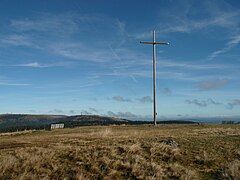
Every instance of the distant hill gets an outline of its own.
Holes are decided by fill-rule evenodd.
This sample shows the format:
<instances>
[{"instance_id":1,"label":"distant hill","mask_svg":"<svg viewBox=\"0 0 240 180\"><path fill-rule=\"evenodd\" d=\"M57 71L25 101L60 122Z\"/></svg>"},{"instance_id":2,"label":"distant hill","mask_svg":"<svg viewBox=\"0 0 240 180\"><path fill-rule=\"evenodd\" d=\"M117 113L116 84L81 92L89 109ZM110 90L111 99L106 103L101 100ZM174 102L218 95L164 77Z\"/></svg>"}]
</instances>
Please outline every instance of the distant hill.
<instances>
[{"instance_id":1,"label":"distant hill","mask_svg":"<svg viewBox=\"0 0 240 180\"><path fill-rule=\"evenodd\" d=\"M121 119L112 117L108 117L95 115L78 115L74 116L69 116L64 119L65 120L60 121L60 122L65 124L65 127L69 127L86 126L103 125L114 125L112 124L118 125L123 124L127 124L131 121L125 119Z\"/></svg>"},{"instance_id":2,"label":"distant hill","mask_svg":"<svg viewBox=\"0 0 240 180\"><path fill-rule=\"evenodd\" d=\"M0 132L6 132L19 130L32 129L45 129L49 124L58 122L63 120L67 117L63 115L37 115L19 114L3 114L1 115L0 116Z\"/></svg>"},{"instance_id":3,"label":"distant hill","mask_svg":"<svg viewBox=\"0 0 240 180\"><path fill-rule=\"evenodd\" d=\"M124 124L129 125L148 124L152 124L152 122L148 121L132 121L130 120L111 117L102 116L94 115L78 115L74 116L54 115L40 115L18 114L3 114L1 115L0 116L0 132L10 132L24 130L37 129L35 130L44 129L48 129L50 128L50 124L55 123L64 123L66 128L71 128L81 126L88 126L105 125L103 126L112 125L119 125ZM192 124L196 122L191 121L181 121L177 120L179 121L159 121L158 124Z\"/></svg>"},{"instance_id":4,"label":"distant hill","mask_svg":"<svg viewBox=\"0 0 240 180\"><path fill-rule=\"evenodd\" d=\"M23 114L0 114L0 123L3 122L28 122L32 121L39 122L49 121L53 120L60 119L67 117L68 116L60 115L39 115Z\"/></svg>"},{"instance_id":5,"label":"distant hill","mask_svg":"<svg viewBox=\"0 0 240 180\"><path fill-rule=\"evenodd\" d=\"M54 115L37 115L17 114L4 114L0 115L0 132L10 132L19 130L40 129L49 129L51 123L64 123L66 128L67 127L71 128L73 127L82 126L103 125L114 125L112 124L118 125L122 124L129 123L129 120L125 120L117 118L112 117L108 117L93 115L78 115L74 116Z\"/></svg>"}]
</instances>

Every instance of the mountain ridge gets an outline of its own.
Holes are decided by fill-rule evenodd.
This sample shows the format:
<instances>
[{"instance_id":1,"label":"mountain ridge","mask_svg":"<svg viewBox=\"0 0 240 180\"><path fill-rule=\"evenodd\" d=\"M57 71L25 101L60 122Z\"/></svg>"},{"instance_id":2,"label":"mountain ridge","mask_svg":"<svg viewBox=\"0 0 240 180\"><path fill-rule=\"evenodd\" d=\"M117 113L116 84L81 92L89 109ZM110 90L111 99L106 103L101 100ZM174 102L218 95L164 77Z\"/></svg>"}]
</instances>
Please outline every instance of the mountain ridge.
<instances>
[{"instance_id":1,"label":"mountain ridge","mask_svg":"<svg viewBox=\"0 0 240 180\"><path fill-rule=\"evenodd\" d=\"M32 114L0 114L0 132L10 132L22 130L29 130L34 129L38 130L43 129L50 129L50 124L57 123L64 123L65 127L68 128L72 128L80 126L97 126L120 125L124 125L122 124L128 125L151 124L153 123L150 121L135 121L124 119L113 117L104 116L96 115L76 115L72 116L60 115L50 115L42 114L38 115ZM189 121L178 120L173 121L170 120L166 121L160 121L157 123L162 124L193 124L197 122Z\"/></svg>"}]
</instances>

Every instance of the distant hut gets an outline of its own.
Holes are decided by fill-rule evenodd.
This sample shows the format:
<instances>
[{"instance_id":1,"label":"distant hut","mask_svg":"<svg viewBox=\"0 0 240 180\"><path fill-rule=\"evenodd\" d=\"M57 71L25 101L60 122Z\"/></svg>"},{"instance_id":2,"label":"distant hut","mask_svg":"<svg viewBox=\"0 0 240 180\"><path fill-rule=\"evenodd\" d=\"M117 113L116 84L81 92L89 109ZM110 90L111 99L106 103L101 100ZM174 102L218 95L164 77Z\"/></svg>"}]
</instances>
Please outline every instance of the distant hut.
<instances>
[{"instance_id":1,"label":"distant hut","mask_svg":"<svg viewBox=\"0 0 240 180\"><path fill-rule=\"evenodd\" d=\"M63 123L61 124L51 124L51 130L56 129L63 129L64 128L64 124Z\"/></svg>"}]
</instances>

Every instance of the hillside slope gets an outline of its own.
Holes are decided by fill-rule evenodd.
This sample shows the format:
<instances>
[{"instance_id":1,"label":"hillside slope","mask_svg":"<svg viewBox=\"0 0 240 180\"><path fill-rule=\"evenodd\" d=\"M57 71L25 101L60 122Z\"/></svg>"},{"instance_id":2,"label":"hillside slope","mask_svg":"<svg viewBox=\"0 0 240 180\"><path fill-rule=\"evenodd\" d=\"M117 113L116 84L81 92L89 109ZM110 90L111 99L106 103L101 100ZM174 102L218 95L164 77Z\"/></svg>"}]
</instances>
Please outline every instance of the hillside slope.
<instances>
[{"instance_id":1,"label":"hillside slope","mask_svg":"<svg viewBox=\"0 0 240 180\"><path fill-rule=\"evenodd\" d=\"M51 131L29 131L0 134L0 179L107 179L192 179L231 179L236 180L240 178L240 125L180 125L172 124L170 125L160 125L155 128L147 125L129 126L85 126L77 128L69 128ZM176 143L167 144L171 140Z\"/></svg>"}]
</instances>

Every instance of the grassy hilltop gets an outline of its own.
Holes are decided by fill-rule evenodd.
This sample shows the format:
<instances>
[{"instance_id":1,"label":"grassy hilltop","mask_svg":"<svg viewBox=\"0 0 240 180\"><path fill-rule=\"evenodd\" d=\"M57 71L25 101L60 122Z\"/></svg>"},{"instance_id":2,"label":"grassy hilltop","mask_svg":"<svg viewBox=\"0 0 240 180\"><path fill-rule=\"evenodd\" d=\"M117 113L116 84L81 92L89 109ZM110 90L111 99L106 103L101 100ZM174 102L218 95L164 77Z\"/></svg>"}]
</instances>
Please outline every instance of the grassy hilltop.
<instances>
[{"instance_id":1,"label":"grassy hilltop","mask_svg":"<svg viewBox=\"0 0 240 180\"><path fill-rule=\"evenodd\" d=\"M50 131L25 131L21 132L0 134L0 179L240 179L240 125L171 125L160 125L156 128L147 125L129 126L87 126L71 129L66 129ZM167 139L171 139L178 143L177 147L161 143Z\"/></svg>"}]
</instances>

